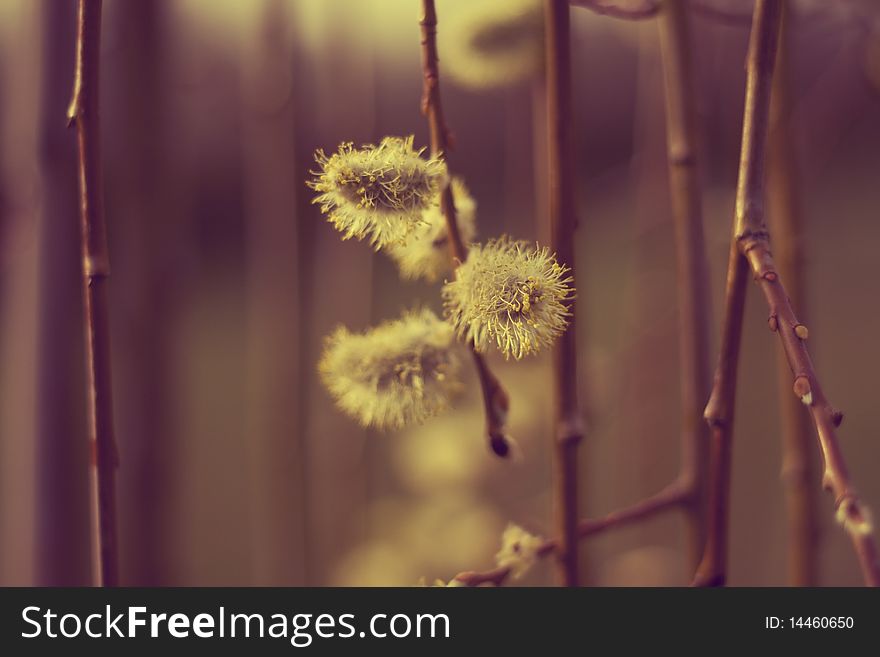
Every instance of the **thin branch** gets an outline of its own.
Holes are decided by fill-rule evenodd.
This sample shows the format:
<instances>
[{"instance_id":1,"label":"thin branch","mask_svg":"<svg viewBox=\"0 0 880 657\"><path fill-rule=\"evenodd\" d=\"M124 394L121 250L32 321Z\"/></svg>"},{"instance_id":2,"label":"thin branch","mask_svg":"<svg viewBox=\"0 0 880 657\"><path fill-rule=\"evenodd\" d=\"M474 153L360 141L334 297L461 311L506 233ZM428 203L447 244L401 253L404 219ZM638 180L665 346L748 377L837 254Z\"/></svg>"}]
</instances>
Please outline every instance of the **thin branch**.
<instances>
[{"instance_id":1,"label":"thin branch","mask_svg":"<svg viewBox=\"0 0 880 657\"><path fill-rule=\"evenodd\" d=\"M776 241L775 252L779 274L785 280L789 299L803 314L805 302L801 211L796 188L796 163L793 151L790 117L790 75L789 36L791 12L784 6L771 105L771 119L768 158L768 214ZM784 351L779 349L777 361L782 447L782 479L786 500L788 532L788 582L794 586L815 586L817 581L819 531L816 514L816 496L813 489L816 476L811 457L813 434L807 409L791 392L791 375Z\"/></svg>"},{"instance_id":2,"label":"thin branch","mask_svg":"<svg viewBox=\"0 0 880 657\"><path fill-rule=\"evenodd\" d=\"M102 0L78 0L76 62L73 93L68 112L69 125L76 125L78 145L78 169L82 239L84 314L85 325L90 439L92 457L91 476L93 573L96 586L118 586L118 556L115 481L117 454L113 428L110 343L107 292L107 281L110 272L103 204L103 185L100 152L99 95L99 65Z\"/></svg>"},{"instance_id":3,"label":"thin branch","mask_svg":"<svg viewBox=\"0 0 880 657\"><path fill-rule=\"evenodd\" d=\"M451 136L444 117L439 85L439 69L436 39L437 18L434 0L422 0L421 34L423 81L422 111L427 117L430 131L431 151L433 155L442 155L448 162L448 152L451 145ZM499 380L490 369L484 357L470 344L470 348L477 370L483 396L489 444L493 452L503 458L511 452L511 446L506 434L506 422L509 406L509 397ZM451 188L448 183L441 193L441 210L446 220L451 253L454 261L459 264L467 259L467 248L461 237Z\"/></svg>"},{"instance_id":4,"label":"thin branch","mask_svg":"<svg viewBox=\"0 0 880 657\"><path fill-rule=\"evenodd\" d=\"M571 277L575 276L575 232L577 223L575 206L572 105L571 96L571 54L569 6L567 0L545 0L545 45L548 148L549 217L552 247L558 259L569 267ZM567 586L578 586L578 547L577 534L578 500L577 447L583 438L584 428L578 396L578 378L577 331L575 305L571 302L569 325L554 347L553 371L556 427L554 438L555 509L560 543L557 553L561 582Z\"/></svg>"},{"instance_id":5,"label":"thin branch","mask_svg":"<svg viewBox=\"0 0 880 657\"><path fill-rule=\"evenodd\" d=\"M706 535L705 514L706 471L708 463L708 428L702 420L702 410L709 393L709 319L711 315L708 286L710 279L703 235L701 185L698 164L696 95L693 81L690 28L685 0L666 0L658 22L665 83L666 112L670 194L675 228L679 317L679 342L681 409L681 479L692 494L684 510L687 524L691 571L695 570L702 553Z\"/></svg>"},{"instance_id":6,"label":"thin branch","mask_svg":"<svg viewBox=\"0 0 880 657\"><path fill-rule=\"evenodd\" d=\"M691 561L695 567L703 548L705 532L705 474L707 458L707 428L702 420L702 407L709 389L708 358L708 265L706 261L702 226L700 184L697 167L696 119L687 17L682 0L670 0L659 24L666 86L667 121L671 192L676 231L680 315L682 414L682 465L678 479L659 492L628 507L612 512L601 518L582 520L575 525L576 540L642 520L671 509L680 508L688 521ZM461 573L454 578L465 585L502 584L509 574L508 569L499 568L490 571ZM557 541L547 541L540 554L557 553Z\"/></svg>"},{"instance_id":7,"label":"thin branch","mask_svg":"<svg viewBox=\"0 0 880 657\"><path fill-rule=\"evenodd\" d=\"M830 405L821 388L805 345L809 332L796 318L771 254L769 233L764 220L764 170L770 112L770 100L782 4L779 0L757 0L747 68L747 85L742 148L728 283L729 298L739 299L739 308L727 307L721 359L712 396L705 416L722 440L713 443L713 492L709 538L704 558L694 583L698 585L721 585L726 579L726 550L730 463L730 443L739 340L746 278L750 270L758 281L770 309L769 327L779 334L794 381L794 393L809 409L817 429L824 460L823 485L834 494L837 516L850 536L867 585L880 585L880 575L870 516L852 486L836 435L842 415Z\"/></svg>"},{"instance_id":8,"label":"thin branch","mask_svg":"<svg viewBox=\"0 0 880 657\"><path fill-rule=\"evenodd\" d=\"M777 45L780 5L777 0L758 0L755 6L747 66L747 82L741 155L736 196L736 218L729 258L720 354L711 395L704 416L712 431L710 472L709 531L705 551L694 581L698 586L721 586L726 582L731 456L736 385L748 273L748 262L742 257L740 242L747 216L763 215L764 173L764 154L766 145L772 75Z\"/></svg>"},{"instance_id":9,"label":"thin branch","mask_svg":"<svg viewBox=\"0 0 880 657\"><path fill-rule=\"evenodd\" d=\"M583 539L601 534L608 530L624 527L640 520L658 515L662 512L689 505L691 493L684 481L676 481L659 492L632 505L615 511L597 519L584 519L576 524L576 538ZM488 571L466 571L455 576L453 580L465 586L478 586L484 584L499 586L505 583L510 573L510 567L499 567ZM557 540L548 540L537 550L537 556L542 557L558 554L559 544Z\"/></svg>"}]
</instances>

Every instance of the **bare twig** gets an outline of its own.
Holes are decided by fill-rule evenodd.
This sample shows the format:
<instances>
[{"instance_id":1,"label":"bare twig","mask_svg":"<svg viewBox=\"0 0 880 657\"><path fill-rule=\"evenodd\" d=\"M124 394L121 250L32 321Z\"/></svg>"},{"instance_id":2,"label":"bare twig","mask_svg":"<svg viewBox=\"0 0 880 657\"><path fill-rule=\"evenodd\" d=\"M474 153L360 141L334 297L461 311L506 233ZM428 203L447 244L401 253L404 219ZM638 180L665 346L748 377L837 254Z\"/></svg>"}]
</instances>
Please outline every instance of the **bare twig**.
<instances>
[{"instance_id":1,"label":"bare twig","mask_svg":"<svg viewBox=\"0 0 880 657\"><path fill-rule=\"evenodd\" d=\"M770 100L782 5L779 0L758 0L755 8L747 70L747 84L742 147L728 282L728 302L725 315L721 357L716 375L716 385L706 411L706 417L713 429L713 472L709 538L703 560L694 583L698 585L722 585L726 577L726 552L732 418L745 286L749 270L759 283L770 310L769 327L779 334L794 381L794 393L809 409L817 429L824 460L823 485L834 495L838 518L851 538L867 585L880 585L880 577L870 515L860 501L851 483L836 435L842 415L832 407L824 396L805 345L808 334L806 327L797 320L771 254L769 233L764 220L764 170L770 112Z\"/></svg>"},{"instance_id":2,"label":"bare twig","mask_svg":"<svg viewBox=\"0 0 880 657\"><path fill-rule=\"evenodd\" d=\"M708 393L708 274L702 228L700 185L697 168L696 123L689 49L689 33L685 8L680 0L670 0L659 25L666 82L667 121L671 192L676 228L680 316L682 413L682 462L680 474L671 484L654 495L597 519L586 519L572 524L575 540L640 521L666 511L680 508L688 520L691 561L694 569L702 551L705 533L705 475L707 456L707 429L701 418L703 404ZM455 579L467 585L502 584L508 575L507 569L500 568L489 571L461 573ZM558 541L546 542L541 554L558 553ZM568 384L565 389L572 392L575 388ZM574 241L569 236L566 241L570 246ZM577 402L569 397L568 404Z\"/></svg>"},{"instance_id":3,"label":"bare twig","mask_svg":"<svg viewBox=\"0 0 880 657\"><path fill-rule=\"evenodd\" d=\"M709 513L709 532L703 557L694 581L695 586L720 586L726 582L731 446L733 430L736 384L749 263L742 256L741 243L752 236L744 232L748 216L759 214L763 225L764 162L772 77L777 44L780 7L778 0L758 0L755 6L747 67L747 83L742 144L736 199L736 218L729 258L721 346L712 393L704 415L712 431Z\"/></svg>"},{"instance_id":4,"label":"bare twig","mask_svg":"<svg viewBox=\"0 0 880 657\"><path fill-rule=\"evenodd\" d=\"M599 518L582 520L576 524L575 532L577 539L583 539L603 533L608 530L619 528L679 507L688 503L691 492L678 480L655 494L632 505L615 511ZM510 567L499 567L488 571L466 571L455 576L453 580L465 586L478 586L484 584L500 586L505 582L510 573ZM556 540L548 540L536 551L539 558L558 553L560 543Z\"/></svg>"},{"instance_id":5,"label":"bare twig","mask_svg":"<svg viewBox=\"0 0 880 657\"><path fill-rule=\"evenodd\" d=\"M545 0L545 47L547 106L549 217L552 247L558 258L570 268L570 276L575 277L575 231L577 223L575 205L571 87L571 58L569 8L567 0ZM578 515L577 448L583 437L584 428L578 396L578 369L576 316L574 302L570 304L569 328L559 337L553 351L553 370L556 426L554 441L555 501L559 540L557 553L561 582L567 586L578 586L578 545L576 528Z\"/></svg>"},{"instance_id":6,"label":"bare twig","mask_svg":"<svg viewBox=\"0 0 880 657\"><path fill-rule=\"evenodd\" d=\"M448 151L451 145L451 135L445 122L439 86L439 71L436 38L437 20L434 0L422 0L421 33L423 80L422 112L427 116L430 131L431 151L433 155L442 155L448 162ZM484 359L471 343L470 348L477 371L483 396L490 449L497 455L503 457L509 455L511 447L506 434L506 420L509 407L509 396ZM467 247L461 238L451 187L447 184L441 193L441 210L446 220L452 258L458 263L464 262L467 257Z\"/></svg>"},{"instance_id":7,"label":"bare twig","mask_svg":"<svg viewBox=\"0 0 880 657\"><path fill-rule=\"evenodd\" d=\"M99 64L102 0L78 0L77 21L76 64L72 99L68 111L69 124L76 126L78 145L78 164L83 267L84 317L85 321L90 440L92 455L91 482L94 583L99 586L118 586L118 555L115 486L117 455L113 429L110 343L107 294L107 281L110 271L103 207L103 186L100 153L99 93Z\"/></svg>"},{"instance_id":8,"label":"bare twig","mask_svg":"<svg viewBox=\"0 0 880 657\"><path fill-rule=\"evenodd\" d=\"M775 253L779 274L785 282L790 301L803 313L805 304L801 210L799 206L796 185L796 163L793 151L790 115L789 69L791 62L789 47L790 11L784 7L771 104L771 122L768 149L768 214L775 239ZM808 410L791 392L791 375L784 351L780 348L777 359L782 441L782 478L786 499L788 531L788 582L795 586L813 586L817 583L819 530L816 515L815 474L811 456L813 436Z\"/></svg>"},{"instance_id":9,"label":"bare twig","mask_svg":"<svg viewBox=\"0 0 880 657\"><path fill-rule=\"evenodd\" d=\"M666 0L658 22L665 83L667 135L670 193L675 228L679 317L679 344L681 407L681 483L690 494L683 508L688 528L691 571L695 570L702 553L706 534L705 517L706 467L708 463L708 429L702 419L702 410L709 392L709 320L711 312L708 293L709 275L703 235L701 189L698 165L696 96L693 79L689 20L684 0Z\"/></svg>"}]
</instances>

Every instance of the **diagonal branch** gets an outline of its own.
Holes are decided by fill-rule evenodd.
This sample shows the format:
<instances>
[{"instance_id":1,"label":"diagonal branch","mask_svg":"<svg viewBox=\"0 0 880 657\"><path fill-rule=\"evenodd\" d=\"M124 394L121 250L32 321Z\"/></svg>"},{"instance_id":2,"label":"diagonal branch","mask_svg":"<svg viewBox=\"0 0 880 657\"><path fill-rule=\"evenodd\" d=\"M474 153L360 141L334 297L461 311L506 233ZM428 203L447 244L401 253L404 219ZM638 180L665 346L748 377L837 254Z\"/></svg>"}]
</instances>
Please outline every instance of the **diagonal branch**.
<instances>
[{"instance_id":1,"label":"diagonal branch","mask_svg":"<svg viewBox=\"0 0 880 657\"><path fill-rule=\"evenodd\" d=\"M809 330L797 320L776 267L770 248L770 239L764 218L764 171L770 113L770 100L779 31L782 3L778 0L758 0L755 9L747 69L747 84L742 147L728 282L728 303L725 316L721 358L712 395L705 415L713 429L713 471L709 541L694 583L698 585L722 585L726 578L726 552L730 467L730 451L737 361L742 323L742 306L747 278L750 272L759 283L770 310L769 327L779 335L794 381L794 392L809 409L817 430L824 461L823 485L834 495L837 518L850 536L868 586L880 585L880 575L870 516L852 487L836 434L842 415L830 405L822 390L805 345Z\"/></svg>"},{"instance_id":2,"label":"diagonal branch","mask_svg":"<svg viewBox=\"0 0 880 657\"><path fill-rule=\"evenodd\" d=\"M576 524L575 532L577 539L584 539L603 533L608 530L623 527L670 510L685 506L690 502L691 493L684 481L676 481L657 493L630 506L617 510L599 518L582 520ZM466 571L454 576L453 581L465 586L479 586L485 584L500 586L505 583L511 572L510 567L500 567L485 571ZM537 551L537 557L543 557L559 553L559 541L549 540L544 542Z\"/></svg>"},{"instance_id":3,"label":"diagonal branch","mask_svg":"<svg viewBox=\"0 0 880 657\"><path fill-rule=\"evenodd\" d=\"M118 558L115 479L117 456L113 427L110 344L107 291L107 281L110 271L103 203L103 185L100 152L99 95L99 64L102 0L79 0L77 14L76 62L73 95L68 111L69 124L76 126L78 149L79 202L81 223L84 309L91 457L91 476L93 576L97 586L118 586Z\"/></svg>"},{"instance_id":4,"label":"diagonal branch","mask_svg":"<svg viewBox=\"0 0 880 657\"><path fill-rule=\"evenodd\" d=\"M445 122L439 87L439 69L436 39L437 18L434 0L422 0L421 34L423 81L422 111L428 118L432 155L442 155L448 162L448 151L451 144L450 132ZM511 445L506 435L506 422L509 406L509 397L499 380L491 370L483 355L470 343L470 348L482 390L490 449L499 456L504 457L510 453ZM452 258L459 264L467 258L467 248L462 239L457 220L456 210L450 185L446 183L441 195L441 210L446 220Z\"/></svg>"},{"instance_id":5,"label":"diagonal branch","mask_svg":"<svg viewBox=\"0 0 880 657\"><path fill-rule=\"evenodd\" d=\"M742 256L742 242L755 236L744 231L760 214L759 224L763 227L764 167L772 76L776 53L781 5L777 0L758 0L755 6L747 66L747 81L741 154L736 195L736 215L733 240L730 248L720 353L712 393L704 414L712 432L710 465L709 530L706 547L693 584L703 586L721 586L726 582L731 452L737 375L748 274L748 262Z\"/></svg>"}]
</instances>

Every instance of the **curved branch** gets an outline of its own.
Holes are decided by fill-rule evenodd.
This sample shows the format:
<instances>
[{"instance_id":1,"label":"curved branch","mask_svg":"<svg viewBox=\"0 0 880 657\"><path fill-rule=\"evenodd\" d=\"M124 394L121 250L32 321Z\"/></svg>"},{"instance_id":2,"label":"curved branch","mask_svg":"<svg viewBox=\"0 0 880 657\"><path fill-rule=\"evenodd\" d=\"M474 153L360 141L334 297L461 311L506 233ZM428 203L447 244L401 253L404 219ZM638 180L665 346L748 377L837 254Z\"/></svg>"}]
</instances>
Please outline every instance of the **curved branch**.
<instances>
[{"instance_id":1,"label":"curved branch","mask_svg":"<svg viewBox=\"0 0 880 657\"><path fill-rule=\"evenodd\" d=\"M442 155L448 162L448 151L451 145L451 134L445 121L439 87L439 69L436 38L437 28L437 17L434 0L422 0L422 15L420 20L423 79L422 111L428 119L432 155ZM470 343L469 347L477 370L483 396L489 446L497 456L506 457L511 453L511 445L506 433L506 422L509 406L509 396L497 377L491 370L483 355ZM467 259L467 248L462 239L458 224L456 210L450 185L446 183L441 194L441 209L446 221L452 259L458 264Z\"/></svg>"}]
</instances>

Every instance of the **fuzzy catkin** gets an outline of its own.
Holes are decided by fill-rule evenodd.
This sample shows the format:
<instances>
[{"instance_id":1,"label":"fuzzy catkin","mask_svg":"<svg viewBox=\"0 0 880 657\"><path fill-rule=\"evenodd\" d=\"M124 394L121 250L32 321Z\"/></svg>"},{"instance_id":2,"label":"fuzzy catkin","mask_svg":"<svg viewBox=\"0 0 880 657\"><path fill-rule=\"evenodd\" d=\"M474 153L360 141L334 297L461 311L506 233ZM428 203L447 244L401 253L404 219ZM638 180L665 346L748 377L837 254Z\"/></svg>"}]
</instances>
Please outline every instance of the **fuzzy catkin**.
<instances>
[{"instance_id":1,"label":"fuzzy catkin","mask_svg":"<svg viewBox=\"0 0 880 657\"><path fill-rule=\"evenodd\" d=\"M396 263L403 278L412 279L422 278L432 283L452 270L452 263L446 219L440 208L440 193L430 208L423 213L422 222L405 242L388 246L385 250ZM463 180L454 176L451 181L451 189L456 212L457 223L462 240L466 243L472 242L476 234L476 204Z\"/></svg>"},{"instance_id":2,"label":"fuzzy catkin","mask_svg":"<svg viewBox=\"0 0 880 657\"><path fill-rule=\"evenodd\" d=\"M321 170L313 173L315 178L306 184L319 193L313 200L345 239L367 239L376 249L403 242L422 222L422 214L429 209L446 180L446 165L440 157L423 158L424 149L413 149L413 136L405 137L385 137L378 146L365 145L358 149L350 142L342 143L335 154L328 156L321 150L316 151L315 158Z\"/></svg>"},{"instance_id":3,"label":"fuzzy catkin","mask_svg":"<svg viewBox=\"0 0 880 657\"><path fill-rule=\"evenodd\" d=\"M366 427L381 429L398 429L408 425L421 422L447 409L454 394L459 390L458 373L460 364L451 327L428 309L406 312L400 319L386 322L361 334L353 333L342 326L327 338L324 352L319 364L319 371L326 386L340 409Z\"/></svg>"},{"instance_id":4,"label":"fuzzy catkin","mask_svg":"<svg viewBox=\"0 0 880 657\"><path fill-rule=\"evenodd\" d=\"M512 579L520 579L533 567L538 558L538 554L544 542L539 536L535 536L516 524L510 522L502 534L502 545L495 558L497 566L509 568Z\"/></svg>"},{"instance_id":5,"label":"fuzzy catkin","mask_svg":"<svg viewBox=\"0 0 880 657\"><path fill-rule=\"evenodd\" d=\"M556 261L546 248L540 248L521 241L513 241L506 237L480 245L473 245L466 261L457 268L455 278L445 284L442 292L447 317L461 339L472 342L478 351L485 352L492 343L508 358L520 359L550 345L568 327L568 302L575 297L568 268Z\"/></svg>"},{"instance_id":6,"label":"fuzzy catkin","mask_svg":"<svg viewBox=\"0 0 880 657\"><path fill-rule=\"evenodd\" d=\"M491 0L480 0L461 4L458 14L451 17L446 30L441 35L448 33L451 38L443 43L443 67L452 79L463 86L475 89L499 88L515 84L538 74L543 66L543 14L541 0L507 0L502 3Z\"/></svg>"}]
</instances>

